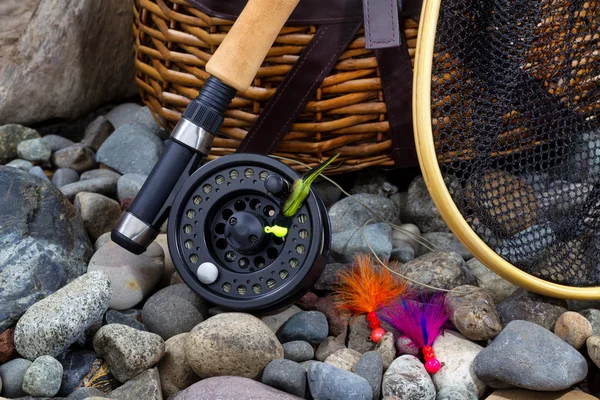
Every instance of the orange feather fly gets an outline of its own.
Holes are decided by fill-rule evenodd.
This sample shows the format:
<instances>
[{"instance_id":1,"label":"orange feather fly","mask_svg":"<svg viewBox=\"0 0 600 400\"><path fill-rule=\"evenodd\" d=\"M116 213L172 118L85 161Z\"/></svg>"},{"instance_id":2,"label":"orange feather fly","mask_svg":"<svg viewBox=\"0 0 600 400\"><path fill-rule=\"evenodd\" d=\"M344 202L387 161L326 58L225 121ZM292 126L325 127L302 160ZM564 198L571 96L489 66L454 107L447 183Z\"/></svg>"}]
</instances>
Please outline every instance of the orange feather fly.
<instances>
[{"instance_id":1,"label":"orange feather fly","mask_svg":"<svg viewBox=\"0 0 600 400\"><path fill-rule=\"evenodd\" d=\"M374 268L371 255L365 254L360 254L355 257L355 261L353 265L350 269L342 271L337 275L339 280L334 295L334 300L340 309L347 309L355 314L359 314L373 312L379 307L383 306L404 293L407 289L407 285L405 280L392 274L387 268Z\"/></svg>"}]
</instances>

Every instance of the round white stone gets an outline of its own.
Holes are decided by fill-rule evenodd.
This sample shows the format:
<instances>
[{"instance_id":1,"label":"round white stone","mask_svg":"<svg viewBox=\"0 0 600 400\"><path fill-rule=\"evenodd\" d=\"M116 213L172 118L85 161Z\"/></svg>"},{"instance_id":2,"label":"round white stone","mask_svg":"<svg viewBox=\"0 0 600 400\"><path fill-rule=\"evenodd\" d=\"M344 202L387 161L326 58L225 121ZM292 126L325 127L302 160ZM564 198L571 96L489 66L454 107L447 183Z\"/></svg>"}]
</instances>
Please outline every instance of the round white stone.
<instances>
[{"instance_id":1,"label":"round white stone","mask_svg":"<svg viewBox=\"0 0 600 400\"><path fill-rule=\"evenodd\" d=\"M201 264L198 268L197 272L197 276L200 281L205 284L212 284L217 280L219 273L217 266L214 263L206 262Z\"/></svg>"}]
</instances>

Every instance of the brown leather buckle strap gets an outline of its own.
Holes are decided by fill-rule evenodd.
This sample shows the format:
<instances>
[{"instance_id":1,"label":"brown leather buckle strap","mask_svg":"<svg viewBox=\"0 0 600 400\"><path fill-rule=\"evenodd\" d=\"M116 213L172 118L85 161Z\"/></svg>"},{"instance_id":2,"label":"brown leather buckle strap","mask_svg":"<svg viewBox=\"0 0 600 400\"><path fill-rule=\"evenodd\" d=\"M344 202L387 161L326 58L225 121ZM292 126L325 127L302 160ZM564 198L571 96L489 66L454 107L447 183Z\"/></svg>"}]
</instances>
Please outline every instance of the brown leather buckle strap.
<instances>
[{"instance_id":1,"label":"brown leather buckle strap","mask_svg":"<svg viewBox=\"0 0 600 400\"><path fill-rule=\"evenodd\" d=\"M318 30L310 42L278 88L275 94L269 101L257 120L238 147L237 152L247 152L261 154L268 154L273 152L305 107L311 97L315 94L321 83L337 62L339 57L355 36L358 29L362 26L362 22L349 22L341 24L322 25Z\"/></svg>"},{"instance_id":2,"label":"brown leather buckle strap","mask_svg":"<svg viewBox=\"0 0 600 400\"><path fill-rule=\"evenodd\" d=\"M406 167L418 165L418 157L416 151L413 132L412 117L412 66L404 33L403 22L400 18L400 26L403 37L399 47L389 48L376 50L376 56L380 73L390 129L390 134L392 142L392 154L396 167Z\"/></svg>"},{"instance_id":3,"label":"brown leather buckle strap","mask_svg":"<svg viewBox=\"0 0 600 400\"><path fill-rule=\"evenodd\" d=\"M399 20L398 4L397 0L363 0L363 6L366 49L378 49L396 47L400 45L401 35Z\"/></svg>"}]
</instances>

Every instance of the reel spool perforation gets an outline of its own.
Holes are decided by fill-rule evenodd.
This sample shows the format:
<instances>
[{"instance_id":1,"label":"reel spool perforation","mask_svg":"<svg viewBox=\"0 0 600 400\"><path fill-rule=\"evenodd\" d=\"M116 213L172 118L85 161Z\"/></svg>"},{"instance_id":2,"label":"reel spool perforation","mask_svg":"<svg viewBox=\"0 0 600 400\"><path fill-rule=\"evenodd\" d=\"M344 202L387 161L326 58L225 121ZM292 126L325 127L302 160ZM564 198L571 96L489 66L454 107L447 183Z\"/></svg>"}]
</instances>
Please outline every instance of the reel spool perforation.
<instances>
[{"instance_id":1,"label":"reel spool perforation","mask_svg":"<svg viewBox=\"0 0 600 400\"><path fill-rule=\"evenodd\" d=\"M232 156L210 162L197 171L188 179L176 198L169 220L169 245L175 266L184 280L195 291L210 301L237 309L254 309L277 308L302 294L304 289L310 287L323 268L322 251L327 248L322 224L329 223L320 199L312 193L289 223L287 234L284 239L264 232L264 226L273 226L280 211L280 199L267 191L265 181L269 175L280 175L290 186L299 175L283 164L268 157L244 154ZM206 262L216 265L219 271L217 279L212 284L202 284L196 276L197 267Z\"/></svg>"}]
</instances>

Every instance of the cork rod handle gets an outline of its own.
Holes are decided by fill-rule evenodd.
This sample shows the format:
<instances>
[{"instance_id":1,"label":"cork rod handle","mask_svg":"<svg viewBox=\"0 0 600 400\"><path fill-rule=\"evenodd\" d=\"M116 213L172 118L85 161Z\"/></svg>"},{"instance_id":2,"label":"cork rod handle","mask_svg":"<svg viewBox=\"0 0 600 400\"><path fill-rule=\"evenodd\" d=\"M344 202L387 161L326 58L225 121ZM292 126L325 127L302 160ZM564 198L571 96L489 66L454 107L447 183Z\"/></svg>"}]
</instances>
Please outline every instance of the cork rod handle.
<instances>
[{"instance_id":1,"label":"cork rod handle","mask_svg":"<svg viewBox=\"0 0 600 400\"><path fill-rule=\"evenodd\" d=\"M206 71L227 84L242 92L247 90L258 71L268 52L285 23L299 2L299 0L249 0L246 6L219 47L206 65Z\"/></svg>"}]
</instances>

